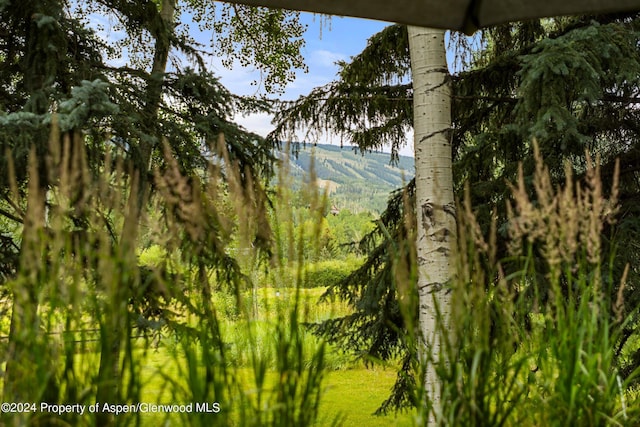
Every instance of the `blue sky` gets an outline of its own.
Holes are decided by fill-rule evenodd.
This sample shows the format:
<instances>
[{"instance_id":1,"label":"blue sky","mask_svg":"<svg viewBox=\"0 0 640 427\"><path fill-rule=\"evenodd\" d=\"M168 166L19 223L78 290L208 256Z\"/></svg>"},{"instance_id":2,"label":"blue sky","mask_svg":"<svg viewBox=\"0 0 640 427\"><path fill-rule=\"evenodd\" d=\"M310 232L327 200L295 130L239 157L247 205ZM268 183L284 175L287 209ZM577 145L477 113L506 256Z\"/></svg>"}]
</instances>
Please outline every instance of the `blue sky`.
<instances>
[{"instance_id":1,"label":"blue sky","mask_svg":"<svg viewBox=\"0 0 640 427\"><path fill-rule=\"evenodd\" d=\"M296 80L288 85L284 93L278 97L284 100L292 100L309 93L313 88L324 85L336 79L338 68L334 63L339 60L348 60L362 51L366 45L369 38L390 24L386 22L354 18L339 17L335 16L324 22L320 16L308 13L301 13L302 22L308 26L305 36L306 45L302 53L308 66L308 73L298 72ZM250 83L259 78L259 74L250 68L246 69L239 67L230 70L223 67L218 60L212 63L212 70L220 77L223 84L233 93L243 95L256 94L256 86ZM264 115L252 115L248 117L236 117L236 121L248 129L265 137L272 130L271 117ZM414 157L413 149L412 132L407 137L407 145L400 150L400 154ZM339 137L326 135L322 140L309 142L340 144ZM454 53L448 50L447 57L449 64L453 64Z\"/></svg>"},{"instance_id":2,"label":"blue sky","mask_svg":"<svg viewBox=\"0 0 640 427\"><path fill-rule=\"evenodd\" d=\"M362 51L370 37L391 23L355 18L334 17L328 18L308 13L301 13L301 21L308 26L305 35L306 44L302 53L308 67L308 73L297 71L296 79L285 88L285 92L281 95L265 94L271 97L277 97L284 100L292 100L307 94L314 88L335 80L338 68L334 63L339 60L348 60ZM209 61L210 69L232 93L240 95L256 95L257 87L251 83L259 79L259 72L252 68L244 68L238 65L230 69L223 67L219 58L214 58ZM237 116L235 120L249 130L265 137L273 128L270 115L252 115L247 117ZM95 25L102 25L98 32L104 37L115 41L127 36L122 30L117 28L117 23L107 16L93 15L91 19ZM206 45L210 44L211 34L198 33L197 25L191 24L191 32L195 39ZM340 144L339 138L327 134L322 140L311 142ZM122 52L122 57L110 61L117 65L122 65L128 61L127 52ZM411 141L400 153L406 155L414 155ZM189 17L186 12L182 18ZM408 135L409 141L412 135Z\"/></svg>"},{"instance_id":3,"label":"blue sky","mask_svg":"<svg viewBox=\"0 0 640 427\"><path fill-rule=\"evenodd\" d=\"M352 56L358 54L366 45L367 39L390 24L384 22L351 18L332 17L329 21L322 23L321 17L302 12L301 17L304 24L308 26L305 36L306 45L302 52L309 69L308 73L298 71L296 80L287 86L281 99L293 99L306 94L313 88L327 83L335 79L338 68L334 63L339 60L347 60ZM212 63L213 69L232 92L245 95L255 94L257 88L249 84L259 76L250 68L244 69L240 67L229 70L216 63Z\"/></svg>"},{"instance_id":4,"label":"blue sky","mask_svg":"<svg viewBox=\"0 0 640 427\"><path fill-rule=\"evenodd\" d=\"M307 94L314 88L328 83L335 80L338 68L334 63L339 60L346 60L362 51L366 45L368 38L390 24L385 22L353 18L333 17L327 22L323 22L320 17L307 13L301 13L302 22L308 25L305 37L306 44L303 53L308 69L308 73L298 72L295 81L289 84L278 98L285 100L292 100ZM214 61L211 65L215 74L220 76L222 82L232 93L246 95L256 94L256 87L250 83L259 78L259 74L250 68L244 69L238 66L232 70L226 69L220 65L218 61ZM266 115L252 115L248 117L236 117L236 121L248 129L264 136L273 128L270 117ZM322 140L309 142L340 144L339 138L327 134ZM413 156L413 150L412 145L408 145L400 154Z\"/></svg>"}]
</instances>

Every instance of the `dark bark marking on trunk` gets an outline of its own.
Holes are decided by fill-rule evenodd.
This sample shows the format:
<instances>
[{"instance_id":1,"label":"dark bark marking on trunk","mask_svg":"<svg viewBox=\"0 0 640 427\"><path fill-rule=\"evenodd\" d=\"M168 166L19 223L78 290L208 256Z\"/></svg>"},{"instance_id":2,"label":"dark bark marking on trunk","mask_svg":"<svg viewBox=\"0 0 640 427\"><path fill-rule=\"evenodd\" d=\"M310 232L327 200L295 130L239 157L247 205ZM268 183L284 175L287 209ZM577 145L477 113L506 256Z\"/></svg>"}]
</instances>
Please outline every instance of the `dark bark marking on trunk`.
<instances>
[{"instance_id":1,"label":"dark bark marking on trunk","mask_svg":"<svg viewBox=\"0 0 640 427\"><path fill-rule=\"evenodd\" d=\"M422 225L425 231L429 230L433 227L435 223L434 214L435 214L433 206L428 199L422 206Z\"/></svg>"},{"instance_id":2,"label":"dark bark marking on trunk","mask_svg":"<svg viewBox=\"0 0 640 427\"><path fill-rule=\"evenodd\" d=\"M440 292L444 290L446 294L447 293L451 291L447 283L437 282L431 282L426 284L419 287L420 290L427 289L429 293L433 293Z\"/></svg>"}]
</instances>

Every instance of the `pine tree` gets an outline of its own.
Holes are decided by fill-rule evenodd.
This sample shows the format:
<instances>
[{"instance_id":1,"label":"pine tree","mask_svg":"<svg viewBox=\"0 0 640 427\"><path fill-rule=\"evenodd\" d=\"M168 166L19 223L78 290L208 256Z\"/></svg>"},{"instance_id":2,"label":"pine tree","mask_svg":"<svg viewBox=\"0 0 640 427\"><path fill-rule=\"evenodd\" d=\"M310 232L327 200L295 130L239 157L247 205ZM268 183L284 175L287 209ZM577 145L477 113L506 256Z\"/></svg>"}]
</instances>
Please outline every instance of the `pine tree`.
<instances>
[{"instance_id":1,"label":"pine tree","mask_svg":"<svg viewBox=\"0 0 640 427\"><path fill-rule=\"evenodd\" d=\"M615 227L605 230L605 242L618 235L616 253L614 268L619 278L625 264L636 256L638 182L635 176L638 166L638 80L640 65L638 50L638 15L630 14L549 19L504 25L483 31L479 50L473 51L471 63L453 77L453 125L452 134L455 190L460 195L465 182L469 183L471 200L486 231L496 214L499 228L504 234L506 223L505 205L509 192L506 182L515 182L519 162L523 163L526 177L533 173L531 139L536 138L557 183L563 182L565 161L570 161L575 176L585 171L585 150L600 155L605 187L611 184L615 157L621 158L622 208ZM343 63L339 80L283 106L276 119L278 137L300 129L332 130L364 151L391 142L394 154L405 141L406 130L412 126L412 85L408 78L409 60L406 28L391 25L370 40L368 46L348 64ZM414 183L410 183L406 195L400 192L393 195L376 231L361 242L369 254L366 263L348 279L329 290L351 302L355 310L353 315L319 324L317 330L363 355L385 359L405 354L403 365L406 371L410 364L408 349L400 331L405 330L393 274L394 260L417 224L406 224L407 197L414 197ZM394 394L382 409L415 403L406 391L414 379L399 375ZM636 285L626 287L627 310L637 315L638 294ZM630 326L623 342L636 332ZM452 40L464 40L453 34Z\"/></svg>"},{"instance_id":2,"label":"pine tree","mask_svg":"<svg viewBox=\"0 0 640 427\"><path fill-rule=\"evenodd\" d=\"M43 353L33 345L38 339L39 281L48 273L46 263L28 258L48 249L41 244L47 226L45 206L52 209L46 193L57 185L50 162L68 140L87 156L90 175L100 173L108 154L114 163L122 161L130 178L133 213L120 232L106 213L102 219L112 238L113 252L135 260L136 223L146 211L148 197L153 190L153 169L168 168L162 142L166 143L181 172L187 174L205 166L220 135L224 134L224 151L239 168L241 184L248 191L264 194L262 178L269 177L273 169L273 145L231 121L236 112L269 110L269 102L235 96L227 91L205 66L204 55L222 54L254 61L263 73L266 89L277 89L292 79L292 68L303 67L301 53L303 27L299 22L297 13L219 4L224 13L217 15L211 2L165 0L134 2L118 0L70 3L59 0L39 0L26 2L0 1L0 153L0 213L6 221L27 224L23 237L3 233L0 250L2 277L12 280L13 312L4 396L21 401L39 401L30 386L30 375L47 378L48 372L21 372L30 357ZM130 313L123 313L103 336L98 396L104 402L118 401L120 372L120 341L131 332ZM219 44L205 48L189 38L186 25L178 26L181 12L192 12L201 28L217 32ZM88 21L92 13L115 18L127 36L116 42L100 37ZM213 246L207 246L210 253L202 254L203 267L215 266L224 270L228 278L239 274L237 263ZM122 294L117 297L124 310L142 274L135 264L122 266ZM88 232L87 213L77 206L69 213L74 233ZM270 230L264 227L256 238L256 244L266 250ZM86 253L88 266L99 261L98 254ZM174 61L170 68L171 54L186 56L189 62ZM47 400L57 401L54 383ZM120 58L127 65L117 66L108 60ZM39 265L39 271L27 271L26 265ZM256 201L264 212L264 198ZM124 48L129 58L118 57ZM110 421L106 418L98 421L102 425ZM28 196L30 206L23 206Z\"/></svg>"}]
</instances>

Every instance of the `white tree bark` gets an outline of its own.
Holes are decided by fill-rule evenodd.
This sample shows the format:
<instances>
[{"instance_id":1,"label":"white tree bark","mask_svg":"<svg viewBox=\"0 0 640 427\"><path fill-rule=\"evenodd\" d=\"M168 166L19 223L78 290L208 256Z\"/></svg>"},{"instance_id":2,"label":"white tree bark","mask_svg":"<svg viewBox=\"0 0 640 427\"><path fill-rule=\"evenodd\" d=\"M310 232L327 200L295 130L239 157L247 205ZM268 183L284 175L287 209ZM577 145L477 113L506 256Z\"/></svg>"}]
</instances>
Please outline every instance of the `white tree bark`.
<instances>
[{"instance_id":1,"label":"white tree bark","mask_svg":"<svg viewBox=\"0 0 640 427\"><path fill-rule=\"evenodd\" d=\"M415 169L416 173L416 190L417 240L419 316L420 329L430 352L429 356L434 363L439 361L440 341L437 337L436 314L436 303L447 326L450 310L450 300L447 286L452 274L451 256L456 242L456 230L455 207L453 191L451 133L451 88L444 43L444 31L410 26L408 30L413 83ZM437 411L440 403L439 389L432 363L426 371L425 385Z\"/></svg>"}]
</instances>

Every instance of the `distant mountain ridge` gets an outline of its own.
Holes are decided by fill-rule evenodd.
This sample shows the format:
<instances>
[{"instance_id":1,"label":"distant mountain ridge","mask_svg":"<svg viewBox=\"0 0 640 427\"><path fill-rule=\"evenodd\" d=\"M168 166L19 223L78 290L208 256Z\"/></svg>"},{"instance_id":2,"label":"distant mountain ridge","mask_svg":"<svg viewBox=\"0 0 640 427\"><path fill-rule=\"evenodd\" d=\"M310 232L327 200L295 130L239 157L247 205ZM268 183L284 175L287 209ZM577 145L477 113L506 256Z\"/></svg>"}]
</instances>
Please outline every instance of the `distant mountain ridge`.
<instances>
[{"instance_id":1,"label":"distant mountain ridge","mask_svg":"<svg viewBox=\"0 0 640 427\"><path fill-rule=\"evenodd\" d=\"M414 158L406 156L400 156L397 165L390 164L391 155L387 153L375 152L360 153L354 151L352 147L346 147L342 148L334 145L322 144L313 145L309 144L305 146L301 145L298 155L290 157L291 173L294 177L303 177L309 175L311 168L312 158L315 158L314 167L319 186L328 190L331 204L335 205L338 209L348 209L353 212L368 211L375 213L381 213L384 209L390 193L399 188L414 176Z\"/></svg>"}]
</instances>

